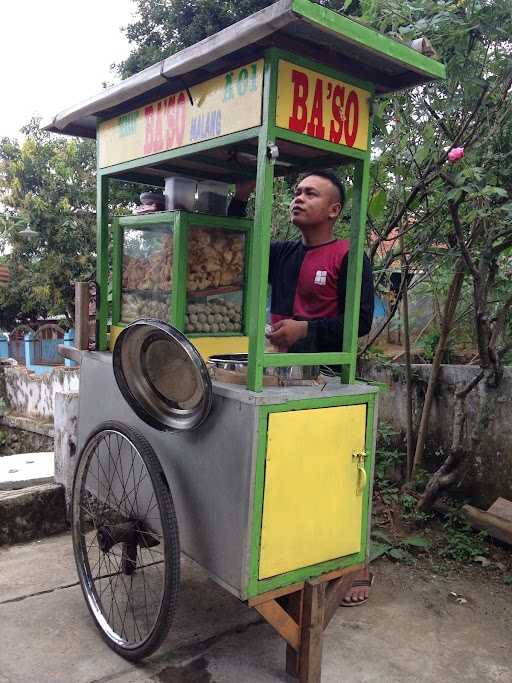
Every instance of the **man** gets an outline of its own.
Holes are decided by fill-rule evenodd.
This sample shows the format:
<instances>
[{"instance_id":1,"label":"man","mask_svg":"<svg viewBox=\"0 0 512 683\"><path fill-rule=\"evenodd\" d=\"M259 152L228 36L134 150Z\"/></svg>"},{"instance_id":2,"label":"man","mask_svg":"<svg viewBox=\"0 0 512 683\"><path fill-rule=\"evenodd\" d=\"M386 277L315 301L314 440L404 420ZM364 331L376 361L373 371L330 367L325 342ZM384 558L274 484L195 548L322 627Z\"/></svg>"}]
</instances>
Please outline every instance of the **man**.
<instances>
[{"instance_id":1,"label":"man","mask_svg":"<svg viewBox=\"0 0 512 683\"><path fill-rule=\"evenodd\" d=\"M267 334L268 339L279 351L298 352L324 352L341 351L342 345L349 244L347 240L339 240L334 237L334 226L342 211L345 195L343 186L335 175L327 171L318 171L305 176L297 185L290 207L290 219L303 235L301 240L270 243L269 282L271 286L271 332ZM373 277L370 263L365 255L363 265L359 329L359 337L370 332L373 316L374 298ZM352 584L342 602L343 606L354 606L366 602L372 578L367 568L353 575ZM254 187L253 181L239 185L229 208L229 215L244 216L248 198Z\"/></svg>"}]
</instances>

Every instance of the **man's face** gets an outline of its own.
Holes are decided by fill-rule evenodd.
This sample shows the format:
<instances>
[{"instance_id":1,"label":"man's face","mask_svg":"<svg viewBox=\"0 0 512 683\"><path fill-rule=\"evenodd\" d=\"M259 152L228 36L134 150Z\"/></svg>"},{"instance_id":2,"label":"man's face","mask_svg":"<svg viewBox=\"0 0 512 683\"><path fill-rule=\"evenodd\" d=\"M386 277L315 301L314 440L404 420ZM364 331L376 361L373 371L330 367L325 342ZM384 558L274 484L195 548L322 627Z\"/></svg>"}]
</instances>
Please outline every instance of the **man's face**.
<instances>
[{"instance_id":1,"label":"man's face","mask_svg":"<svg viewBox=\"0 0 512 683\"><path fill-rule=\"evenodd\" d=\"M329 222L333 223L341 212L341 205L337 188L327 179L319 176L311 175L303 179L296 187L294 197L290 205L290 221L300 229L324 225Z\"/></svg>"}]
</instances>

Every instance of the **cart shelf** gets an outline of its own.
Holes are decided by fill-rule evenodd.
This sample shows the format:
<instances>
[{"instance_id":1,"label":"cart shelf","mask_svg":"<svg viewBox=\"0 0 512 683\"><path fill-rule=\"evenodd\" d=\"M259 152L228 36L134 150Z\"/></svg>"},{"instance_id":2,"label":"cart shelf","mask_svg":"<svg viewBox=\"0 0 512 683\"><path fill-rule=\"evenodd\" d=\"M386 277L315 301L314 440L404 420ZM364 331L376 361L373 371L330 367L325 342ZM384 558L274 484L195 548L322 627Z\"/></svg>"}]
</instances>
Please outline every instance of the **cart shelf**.
<instances>
[{"instance_id":1,"label":"cart shelf","mask_svg":"<svg viewBox=\"0 0 512 683\"><path fill-rule=\"evenodd\" d=\"M242 286L241 284L238 286L228 286L216 288L211 288L203 290L188 290L187 295L190 297L204 297L224 294L229 293L238 292L242 290Z\"/></svg>"},{"instance_id":2,"label":"cart shelf","mask_svg":"<svg viewBox=\"0 0 512 683\"><path fill-rule=\"evenodd\" d=\"M165 291L161 290L141 289L134 289L122 288L122 294L133 294L140 295L153 298L157 297L163 299L168 299L172 289Z\"/></svg>"}]
</instances>

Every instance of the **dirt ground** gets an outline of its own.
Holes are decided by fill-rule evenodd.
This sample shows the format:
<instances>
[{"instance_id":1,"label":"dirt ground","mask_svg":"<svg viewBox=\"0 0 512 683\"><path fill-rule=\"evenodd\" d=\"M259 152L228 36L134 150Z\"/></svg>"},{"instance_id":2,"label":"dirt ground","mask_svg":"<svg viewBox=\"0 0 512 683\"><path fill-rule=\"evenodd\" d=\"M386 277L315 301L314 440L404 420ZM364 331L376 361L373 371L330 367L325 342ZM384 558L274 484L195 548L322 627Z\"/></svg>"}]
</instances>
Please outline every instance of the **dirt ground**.
<instances>
[{"instance_id":1,"label":"dirt ground","mask_svg":"<svg viewBox=\"0 0 512 683\"><path fill-rule=\"evenodd\" d=\"M101 640L90 618L77 582L69 533L37 542L0 548L0 683L138 683L142 682L173 683L284 683L293 681L284 672L284 642L255 613L209 580L204 572L188 560L184 560L178 612L169 636L156 654L136 667L113 654ZM505 584L502 568L483 569L475 564L446 566L441 573L434 570L432 561L427 555L411 566L381 559L371 565L376 577L369 602L361 607L339 609L325 633L322 683L443 683L511 682L512 587Z\"/></svg>"}]
</instances>

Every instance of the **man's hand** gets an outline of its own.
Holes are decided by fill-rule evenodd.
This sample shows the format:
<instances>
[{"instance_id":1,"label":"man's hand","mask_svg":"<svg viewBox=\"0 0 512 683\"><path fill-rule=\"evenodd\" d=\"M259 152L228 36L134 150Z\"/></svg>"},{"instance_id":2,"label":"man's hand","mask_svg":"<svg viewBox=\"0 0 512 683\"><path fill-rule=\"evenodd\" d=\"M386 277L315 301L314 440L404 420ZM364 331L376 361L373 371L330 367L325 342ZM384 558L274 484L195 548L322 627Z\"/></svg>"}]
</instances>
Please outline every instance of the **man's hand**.
<instances>
[{"instance_id":1,"label":"man's hand","mask_svg":"<svg viewBox=\"0 0 512 683\"><path fill-rule=\"evenodd\" d=\"M308 332L308 321L298 321L290 319L286 319L275 323L272 327L272 332L267 335L267 337L276 348L281 352L285 352L295 343L299 340L307 336Z\"/></svg>"}]
</instances>

